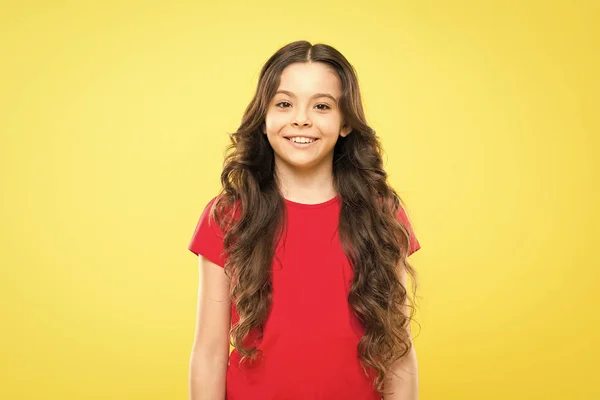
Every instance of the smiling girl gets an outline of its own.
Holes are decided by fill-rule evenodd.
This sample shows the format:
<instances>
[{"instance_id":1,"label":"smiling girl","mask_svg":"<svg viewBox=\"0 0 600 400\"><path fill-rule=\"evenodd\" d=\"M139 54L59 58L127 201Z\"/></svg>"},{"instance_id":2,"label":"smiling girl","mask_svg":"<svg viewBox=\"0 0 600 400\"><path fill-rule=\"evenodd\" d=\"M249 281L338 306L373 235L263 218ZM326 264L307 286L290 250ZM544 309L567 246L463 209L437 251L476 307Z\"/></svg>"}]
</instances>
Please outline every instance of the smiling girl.
<instances>
[{"instance_id":1,"label":"smiling girl","mask_svg":"<svg viewBox=\"0 0 600 400\"><path fill-rule=\"evenodd\" d=\"M331 46L300 41L283 46L262 67L256 92L237 131L233 133L221 176L222 190L205 205L188 248L199 257L200 275L196 329L190 367L190 398L194 400L357 399L418 399L417 361L409 327L415 308L409 304L406 275L410 273L416 291L416 273L406 258L420 248L397 192L389 185L383 168L381 144L375 132L366 124L356 73L344 56ZM230 343L236 348L229 354Z\"/></svg>"}]
</instances>

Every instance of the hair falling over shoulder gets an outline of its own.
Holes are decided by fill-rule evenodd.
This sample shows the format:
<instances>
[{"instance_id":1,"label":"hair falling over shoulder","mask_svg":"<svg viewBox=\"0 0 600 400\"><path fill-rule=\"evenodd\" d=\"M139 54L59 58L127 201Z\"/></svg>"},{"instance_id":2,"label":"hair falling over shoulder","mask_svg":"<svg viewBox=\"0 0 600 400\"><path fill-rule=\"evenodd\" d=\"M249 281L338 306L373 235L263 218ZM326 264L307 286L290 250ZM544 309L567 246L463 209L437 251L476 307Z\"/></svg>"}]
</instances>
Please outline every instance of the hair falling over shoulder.
<instances>
[{"instance_id":1,"label":"hair falling over shoulder","mask_svg":"<svg viewBox=\"0 0 600 400\"><path fill-rule=\"evenodd\" d=\"M339 51L328 45L297 41L282 47L263 65L254 97L247 107L238 130L230 135L231 143L227 148L221 179L222 189L210 213L225 232L224 247L228 255L225 270L232 282L230 293L240 319L230 330L232 342L243 360L254 360L260 350L246 343L247 335L256 328L261 333L268 316L272 295L270 269L276 246L282 232L285 204L277 183L273 150L263 132L268 106L278 87L281 73L286 66L299 62L323 62L336 71L343 86L339 105L345 120L353 129L349 135L339 138L335 146L333 164L334 186L342 201L339 223L339 233L343 249L354 271L348 301L353 311L364 327L365 333L358 345L359 360L364 369L371 367L376 373L374 384L377 391L382 392L385 375L394 362L408 353L413 343L407 330L416 310L400 280L398 266L411 275L413 295L417 288L416 272L407 261L410 233L395 217L402 202L395 190L387 183L387 174L383 168L381 144L374 130L366 124L356 72L353 67ZM239 217L232 216L239 211Z\"/></svg>"}]
</instances>

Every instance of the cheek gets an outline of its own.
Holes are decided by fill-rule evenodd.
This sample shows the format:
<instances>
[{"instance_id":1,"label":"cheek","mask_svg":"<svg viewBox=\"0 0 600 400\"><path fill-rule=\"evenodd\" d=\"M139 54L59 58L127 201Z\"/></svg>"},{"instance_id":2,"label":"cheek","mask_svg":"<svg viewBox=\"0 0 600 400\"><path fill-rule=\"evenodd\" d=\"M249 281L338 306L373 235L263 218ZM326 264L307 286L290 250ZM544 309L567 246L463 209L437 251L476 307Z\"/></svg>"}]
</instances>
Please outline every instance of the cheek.
<instances>
[{"instance_id":1,"label":"cheek","mask_svg":"<svg viewBox=\"0 0 600 400\"><path fill-rule=\"evenodd\" d=\"M287 119L284 115L280 114L267 114L265 121L265 126L268 133L276 133L280 131L287 123Z\"/></svg>"},{"instance_id":2,"label":"cheek","mask_svg":"<svg viewBox=\"0 0 600 400\"><path fill-rule=\"evenodd\" d=\"M319 129L323 134L332 135L336 135L339 133L341 126L341 120L338 118L323 118L317 122Z\"/></svg>"}]
</instances>

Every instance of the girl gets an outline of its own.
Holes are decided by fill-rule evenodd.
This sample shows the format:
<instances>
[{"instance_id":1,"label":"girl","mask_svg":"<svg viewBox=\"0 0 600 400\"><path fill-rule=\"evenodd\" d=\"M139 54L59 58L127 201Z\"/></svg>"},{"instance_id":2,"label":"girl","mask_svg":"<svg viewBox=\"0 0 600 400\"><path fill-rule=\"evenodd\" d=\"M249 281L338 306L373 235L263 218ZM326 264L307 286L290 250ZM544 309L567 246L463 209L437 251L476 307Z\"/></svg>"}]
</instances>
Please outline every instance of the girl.
<instances>
[{"instance_id":1,"label":"girl","mask_svg":"<svg viewBox=\"0 0 600 400\"><path fill-rule=\"evenodd\" d=\"M417 363L408 325L413 315L406 289L406 272L411 274L416 292L416 273L406 259L420 247L396 191L388 185L382 164L381 143L365 120L356 73L344 56L331 46L300 41L283 46L262 67L256 92L237 131L232 134L221 177L222 191L204 207L188 249L199 256L200 280L197 325L190 369L191 400L343 399L348 400L389 399L417 399ZM229 345L236 347L230 356Z\"/></svg>"}]
</instances>

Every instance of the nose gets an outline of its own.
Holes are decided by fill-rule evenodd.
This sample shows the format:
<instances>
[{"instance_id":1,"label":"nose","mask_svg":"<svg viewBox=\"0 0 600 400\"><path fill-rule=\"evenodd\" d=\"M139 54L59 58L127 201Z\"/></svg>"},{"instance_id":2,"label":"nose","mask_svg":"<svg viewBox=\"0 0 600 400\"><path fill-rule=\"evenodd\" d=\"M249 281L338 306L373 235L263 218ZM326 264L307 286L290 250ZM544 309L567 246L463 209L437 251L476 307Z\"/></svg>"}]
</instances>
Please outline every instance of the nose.
<instances>
[{"instance_id":1,"label":"nose","mask_svg":"<svg viewBox=\"0 0 600 400\"><path fill-rule=\"evenodd\" d=\"M312 125L312 123L308 118L307 114L303 111L298 111L292 119L291 121L291 125L295 127L299 127L300 126L304 127L308 127Z\"/></svg>"}]
</instances>

